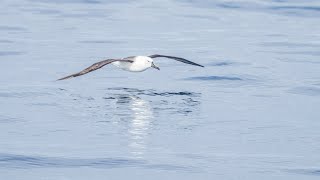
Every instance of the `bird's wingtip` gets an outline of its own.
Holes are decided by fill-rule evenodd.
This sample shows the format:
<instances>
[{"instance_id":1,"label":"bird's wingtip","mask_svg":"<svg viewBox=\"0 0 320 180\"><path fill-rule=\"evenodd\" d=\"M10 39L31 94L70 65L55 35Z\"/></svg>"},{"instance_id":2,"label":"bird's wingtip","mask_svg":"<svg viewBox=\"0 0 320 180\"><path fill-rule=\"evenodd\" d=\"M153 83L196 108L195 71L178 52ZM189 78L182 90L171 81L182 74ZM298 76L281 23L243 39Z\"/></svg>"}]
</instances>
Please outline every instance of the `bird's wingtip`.
<instances>
[{"instance_id":1,"label":"bird's wingtip","mask_svg":"<svg viewBox=\"0 0 320 180\"><path fill-rule=\"evenodd\" d=\"M72 78L74 76L71 75L69 76L68 76L61 78L60 78L55 81L59 81Z\"/></svg>"},{"instance_id":2,"label":"bird's wingtip","mask_svg":"<svg viewBox=\"0 0 320 180\"><path fill-rule=\"evenodd\" d=\"M206 67L200 64L196 64L196 66L203 67L203 68Z\"/></svg>"},{"instance_id":3,"label":"bird's wingtip","mask_svg":"<svg viewBox=\"0 0 320 180\"><path fill-rule=\"evenodd\" d=\"M60 78L55 81L60 81L65 79L65 77L61 78Z\"/></svg>"}]
</instances>

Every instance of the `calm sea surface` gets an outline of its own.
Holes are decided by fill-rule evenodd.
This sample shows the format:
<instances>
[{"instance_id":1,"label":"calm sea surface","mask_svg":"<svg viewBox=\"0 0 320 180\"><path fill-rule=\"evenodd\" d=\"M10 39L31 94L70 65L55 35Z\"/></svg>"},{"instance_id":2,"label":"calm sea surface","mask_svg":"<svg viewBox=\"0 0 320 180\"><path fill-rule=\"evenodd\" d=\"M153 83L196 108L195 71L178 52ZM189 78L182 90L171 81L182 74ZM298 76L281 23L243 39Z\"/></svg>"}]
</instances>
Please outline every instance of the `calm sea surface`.
<instances>
[{"instance_id":1,"label":"calm sea surface","mask_svg":"<svg viewBox=\"0 0 320 180\"><path fill-rule=\"evenodd\" d=\"M139 180L188 179L218 179L283 180L320 179L320 2L316 0L244 0L235 1L219 0L214 1L206 0L109 0L1 0L0 5L0 180L73 180L130 179ZM109 66L84 76L64 81L54 81L59 78L82 69L97 61L107 58L119 58L134 55L148 55L156 53L180 56L204 65L205 68L187 65L168 59L155 59L161 71L150 69L142 73L131 73Z\"/></svg>"}]
</instances>

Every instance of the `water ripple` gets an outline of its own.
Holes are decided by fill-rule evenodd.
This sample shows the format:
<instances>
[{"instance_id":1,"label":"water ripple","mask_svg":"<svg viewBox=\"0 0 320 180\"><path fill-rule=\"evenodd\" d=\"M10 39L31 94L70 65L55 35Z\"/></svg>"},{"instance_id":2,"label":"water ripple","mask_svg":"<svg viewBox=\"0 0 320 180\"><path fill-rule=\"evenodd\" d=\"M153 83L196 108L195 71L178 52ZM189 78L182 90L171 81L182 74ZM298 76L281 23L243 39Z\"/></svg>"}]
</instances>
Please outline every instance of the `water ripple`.
<instances>
[{"instance_id":1,"label":"water ripple","mask_svg":"<svg viewBox=\"0 0 320 180\"><path fill-rule=\"evenodd\" d=\"M308 43L292 42L286 42L277 41L273 42L263 42L258 44L264 47L289 47L293 48L300 47L304 47L319 48L320 46L320 44L316 43Z\"/></svg>"},{"instance_id":2,"label":"water ripple","mask_svg":"<svg viewBox=\"0 0 320 180\"><path fill-rule=\"evenodd\" d=\"M208 66L228 66L234 64L234 63L226 61L222 61L224 62L215 62L207 64L205 65Z\"/></svg>"},{"instance_id":3,"label":"water ripple","mask_svg":"<svg viewBox=\"0 0 320 180\"><path fill-rule=\"evenodd\" d=\"M300 174L311 175L320 176L320 169L317 169L311 168L309 169L295 169L287 170L288 172Z\"/></svg>"},{"instance_id":4,"label":"water ripple","mask_svg":"<svg viewBox=\"0 0 320 180\"><path fill-rule=\"evenodd\" d=\"M9 26L1 25L0 27L0 31L26 31L27 29L22 27L14 26Z\"/></svg>"},{"instance_id":5,"label":"water ripple","mask_svg":"<svg viewBox=\"0 0 320 180\"><path fill-rule=\"evenodd\" d=\"M128 92L137 95L155 96L162 96L166 97L175 96L199 96L199 93L191 92L187 91L173 92L160 92L156 90L152 89L145 89L128 88L117 87L115 88L109 88L106 90L118 90Z\"/></svg>"},{"instance_id":6,"label":"water ripple","mask_svg":"<svg viewBox=\"0 0 320 180\"><path fill-rule=\"evenodd\" d=\"M159 164L151 163L145 160L130 159L122 158L73 158L55 157L35 156L31 156L11 154L0 154L0 169L15 168L27 169L36 168L77 168L81 167L102 168L117 168L132 167L136 167L152 169L177 171L189 171L194 168L184 166L165 164Z\"/></svg>"},{"instance_id":7,"label":"water ripple","mask_svg":"<svg viewBox=\"0 0 320 180\"><path fill-rule=\"evenodd\" d=\"M287 6L279 6L271 7L271 9L278 10L297 10L312 11L319 11L320 13L320 7L314 6L292 6L294 5L290 6L289 5Z\"/></svg>"},{"instance_id":8,"label":"water ripple","mask_svg":"<svg viewBox=\"0 0 320 180\"><path fill-rule=\"evenodd\" d=\"M0 51L0 56L6 56L17 55L21 55L25 53L18 51Z\"/></svg>"},{"instance_id":9,"label":"water ripple","mask_svg":"<svg viewBox=\"0 0 320 180\"><path fill-rule=\"evenodd\" d=\"M13 41L9 40L0 40L0 43L13 43Z\"/></svg>"},{"instance_id":10,"label":"water ripple","mask_svg":"<svg viewBox=\"0 0 320 180\"><path fill-rule=\"evenodd\" d=\"M194 77L186 78L186 80L196 80L211 81L219 81L223 80L232 81L242 81L243 79L238 77L224 76L196 76L198 77Z\"/></svg>"},{"instance_id":11,"label":"water ripple","mask_svg":"<svg viewBox=\"0 0 320 180\"><path fill-rule=\"evenodd\" d=\"M298 94L306 95L311 96L319 96L320 94L320 88L314 87L309 87L305 86L307 87L296 87L289 90L288 91L289 93Z\"/></svg>"},{"instance_id":12,"label":"water ripple","mask_svg":"<svg viewBox=\"0 0 320 180\"><path fill-rule=\"evenodd\" d=\"M106 1L100 0L35 0L39 2L49 3L66 4L94 4L111 3L128 2L130 1L127 0L110 0Z\"/></svg>"},{"instance_id":13,"label":"water ripple","mask_svg":"<svg viewBox=\"0 0 320 180\"><path fill-rule=\"evenodd\" d=\"M42 92L25 92L19 91L21 92L5 92L7 91L1 92L0 90L0 97L9 98L20 98L33 97L37 97L47 95L51 95L50 93Z\"/></svg>"},{"instance_id":14,"label":"water ripple","mask_svg":"<svg viewBox=\"0 0 320 180\"><path fill-rule=\"evenodd\" d=\"M286 1L288 2L279 1L272 3L266 4L268 3L262 3L258 1L256 2L244 2L246 1L241 2L223 1L195 0L191 1L187 0L176 0L178 1L191 4L191 5L203 8L217 8L229 10L248 11L256 11L268 13L276 13L284 15L288 15L304 17L316 17L320 15L320 7L316 5L298 5L291 3L293 2Z\"/></svg>"},{"instance_id":15,"label":"water ripple","mask_svg":"<svg viewBox=\"0 0 320 180\"><path fill-rule=\"evenodd\" d=\"M125 42L120 41L103 40L84 40L82 41L78 41L79 43L94 44L121 44Z\"/></svg>"},{"instance_id":16,"label":"water ripple","mask_svg":"<svg viewBox=\"0 0 320 180\"><path fill-rule=\"evenodd\" d=\"M95 0L36 0L40 2L53 3L77 3L92 4L97 4L101 3L101 1Z\"/></svg>"},{"instance_id":17,"label":"water ripple","mask_svg":"<svg viewBox=\"0 0 320 180\"><path fill-rule=\"evenodd\" d=\"M8 116L6 116L0 115L0 123L6 123L21 122L22 120L22 119L14 117Z\"/></svg>"}]
</instances>

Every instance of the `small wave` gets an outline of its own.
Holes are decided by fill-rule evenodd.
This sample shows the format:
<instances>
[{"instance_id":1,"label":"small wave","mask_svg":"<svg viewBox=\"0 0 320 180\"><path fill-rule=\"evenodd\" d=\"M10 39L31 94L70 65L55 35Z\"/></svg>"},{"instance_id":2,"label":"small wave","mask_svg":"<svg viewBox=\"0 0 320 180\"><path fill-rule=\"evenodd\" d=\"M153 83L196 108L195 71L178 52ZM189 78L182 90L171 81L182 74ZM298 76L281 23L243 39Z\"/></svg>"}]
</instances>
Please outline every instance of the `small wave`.
<instances>
[{"instance_id":1,"label":"small wave","mask_svg":"<svg viewBox=\"0 0 320 180\"><path fill-rule=\"evenodd\" d=\"M238 77L224 76L198 76L196 77L192 77L184 79L187 80L196 80L211 81L219 81L223 80L232 81L242 81L243 79Z\"/></svg>"},{"instance_id":2,"label":"small wave","mask_svg":"<svg viewBox=\"0 0 320 180\"><path fill-rule=\"evenodd\" d=\"M13 41L9 40L0 40L0 43L13 43Z\"/></svg>"},{"instance_id":3,"label":"small wave","mask_svg":"<svg viewBox=\"0 0 320 180\"><path fill-rule=\"evenodd\" d=\"M0 31L3 31L1 30L6 31L26 31L27 29L22 27L14 26L0 26Z\"/></svg>"},{"instance_id":4,"label":"small wave","mask_svg":"<svg viewBox=\"0 0 320 180\"><path fill-rule=\"evenodd\" d=\"M31 156L11 154L0 154L0 169L7 168L12 168L16 169L19 168L23 169L38 168L77 168L81 167L102 168L111 168L134 167L138 167L151 169L166 170L176 171L178 170L189 171L193 169L192 167L181 166L177 165L165 164L159 164L151 163L147 161L143 160L132 159L120 158L73 158L55 157L35 156Z\"/></svg>"},{"instance_id":5,"label":"small wave","mask_svg":"<svg viewBox=\"0 0 320 180\"><path fill-rule=\"evenodd\" d=\"M37 0L37 1L49 3L77 3L92 4L97 4L101 3L101 1L95 0Z\"/></svg>"},{"instance_id":6,"label":"small wave","mask_svg":"<svg viewBox=\"0 0 320 180\"><path fill-rule=\"evenodd\" d=\"M26 12L30 12L39 14L44 15L60 15L63 13L60 10L52 9L35 8L30 9L28 8L24 8L26 9L21 9Z\"/></svg>"},{"instance_id":7,"label":"small wave","mask_svg":"<svg viewBox=\"0 0 320 180\"><path fill-rule=\"evenodd\" d=\"M308 51L292 51L294 50L288 51L289 50L284 51L280 51L276 50L278 51L262 50L264 51L257 51L259 52L272 53L279 54L300 55L318 56L320 56L320 52L318 51L313 50L311 51L312 50Z\"/></svg>"},{"instance_id":8,"label":"small wave","mask_svg":"<svg viewBox=\"0 0 320 180\"><path fill-rule=\"evenodd\" d=\"M7 123L18 122L23 121L21 120L23 119L14 117L8 116L0 115L0 123Z\"/></svg>"},{"instance_id":9,"label":"small wave","mask_svg":"<svg viewBox=\"0 0 320 180\"><path fill-rule=\"evenodd\" d=\"M293 88L287 91L290 93L297 94L299 94L313 96L319 96L320 94L320 88L314 87L296 87L294 88Z\"/></svg>"},{"instance_id":10,"label":"small wave","mask_svg":"<svg viewBox=\"0 0 320 180\"><path fill-rule=\"evenodd\" d=\"M289 6L279 6L271 7L271 9L278 10L296 10L294 11L298 10L311 11L319 11L320 13L320 7L314 6L291 6L287 5Z\"/></svg>"},{"instance_id":11,"label":"small wave","mask_svg":"<svg viewBox=\"0 0 320 180\"><path fill-rule=\"evenodd\" d=\"M222 62L216 62L208 64L207 66L228 66L234 64L232 62L224 61Z\"/></svg>"},{"instance_id":12,"label":"small wave","mask_svg":"<svg viewBox=\"0 0 320 180\"><path fill-rule=\"evenodd\" d=\"M99 0L34 0L36 1L44 3L48 3L65 4L95 4L112 3L118 3L129 2L131 1L125 0L111 0L107 1Z\"/></svg>"},{"instance_id":13,"label":"small wave","mask_svg":"<svg viewBox=\"0 0 320 180\"><path fill-rule=\"evenodd\" d=\"M229 10L246 11L256 11L268 13L276 13L289 16L288 15L304 17L319 17L320 7L317 5L308 4L304 5L297 5L289 1L283 2L285 1L275 1L275 3L271 3L251 2L221 2L217 1L201 0L195 0L191 1L187 0L176 0L178 1L191 4L198 7L205 8L217 8Z\"/></svg>"},{"instance_id":14,"label":"small wave","mask_svg":"<svg viewBox=\"0 0 320 180\"><path fill-rule=\"evenodd\" d=\"M267 47L281 47L298 48L302 47L319 48L320 46L320 44L314 43L307 43L293 42L277 41L273 42L265 42L259 43L260 46Z\"/></svg>"},{"instance_id":15,"label":"small wave","mask_svg":"<svg viewBox=\"0 0 320 180\"><path fill-rule=\"evenodd\" d=\"M20 55L24 54L24 52L16 51L0 51L0 56L7 56L16 55Z\"/></svg>"},{"instance_id":16,"label":"small wave","mask_svg":"<svg viewBox=\"0 0 320 180\"><path fill-rule=\"evenodd\" d=\"M77 167L87 166L88 167L110 167L108 168L123 166L130 166L140 164L145 164L145 162L143 161L125 159L107 158L86 159L74 158L69 158L49 157L33 156L29 156L10 154L0 154L0 168L36 168L43 167L41 168L50 167L55 167L59 168L72 167L76 168Z\"/></svg>"},{"instance_id":17,"label":"small wave","mask_svg":"<svg viewBox=\"0 0 320 180\"><path fill-rule=\"evenodd\" d=\"M78 41L79 43L92 44L121 44L125 42L120 41L115 41L101 40L84 40L82 41Z\"/></svg>"},{"instance_id":18,"label":"small wave","mask_svg":"<svg viewBox=\"0 0 320 180\"><path fill-rule=\"evenodd\" d=\"M37 97L46 95L50 95L50 93L40 92L1 92L0 90L0 97L7 98L18 98L33 97Z\"/></svg>"},{"instance_id":19,"label":"small wave","mask_svg":"<svg viewBox=\"0 0 320 180\"><path fill-rule=\"evenodd\" d=\"M288 170L288 172L300 174L311 175L320 176L320 169L314 169L310 168L312 169L294 169Z\"/></svg>"}]
</instances>

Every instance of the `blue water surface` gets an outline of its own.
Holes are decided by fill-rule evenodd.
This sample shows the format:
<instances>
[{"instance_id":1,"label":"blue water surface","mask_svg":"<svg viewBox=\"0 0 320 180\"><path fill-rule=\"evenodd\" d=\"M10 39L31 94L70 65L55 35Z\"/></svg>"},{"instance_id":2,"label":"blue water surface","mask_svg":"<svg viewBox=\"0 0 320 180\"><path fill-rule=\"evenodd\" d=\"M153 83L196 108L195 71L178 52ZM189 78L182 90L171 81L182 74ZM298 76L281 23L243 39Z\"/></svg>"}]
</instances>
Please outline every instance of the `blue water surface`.
<instances>
[{"instance_id":1,"label":"blue water surface","mask_svg":"<svg viewBox=\"0 0 320 180\"><path fill-rule=\"evenodd\" d=\"M319 179L320 175L320 22L320 5L318 0L244 0L238 1L216 0L132 0L1 0L0 6L0 179L21 180L58 180L75 179L79 180L122 179L186 179L221 179L284 180ZM102 59L153 54L164 54L184 57L205 66L201 68L166 59L154 59L161 71L150 69L141 73L132 73L120 70L111 65L87 75L64 81L54 81L64 76L78 71Z\"/></svg>"}]
</instances>

